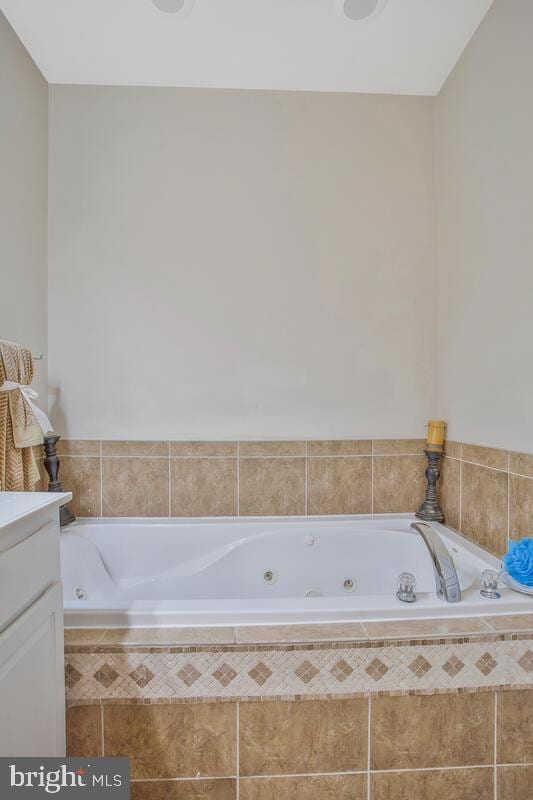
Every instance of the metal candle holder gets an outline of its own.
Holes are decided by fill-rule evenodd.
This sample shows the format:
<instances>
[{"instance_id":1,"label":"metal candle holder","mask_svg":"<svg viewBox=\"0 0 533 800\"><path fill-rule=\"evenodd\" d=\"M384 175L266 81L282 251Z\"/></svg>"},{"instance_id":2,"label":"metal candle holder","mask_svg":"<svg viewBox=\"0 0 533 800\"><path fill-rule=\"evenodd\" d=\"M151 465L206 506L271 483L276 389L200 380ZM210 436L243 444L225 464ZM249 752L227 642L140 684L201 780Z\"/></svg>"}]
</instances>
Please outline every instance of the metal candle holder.
<instances>
[{"instance_id":1,"label":"metal candle holder","mask_svg":"<svg viewBox=\"0 0 533 800\"><path fill-rule=\"evenodd\" d=\"M57 454L57 443L61 437L55 434L44 435L44 449L45 455L44 462L44 466L49 477L48 492L63 492L63 486L58 476L60 465L60 460ZM60 506L60 526L62 527L75 521L76 517L67 505Z\"/></svg>"},{"instance_id":2,"label":"metal candle holder","mask_svg":"<svg viewBox=\"0 0 533 800\"><path fill-rule=\"evenodd\" d=\"M444 454L444 449L434 450L428 448L424 450L428 461L428 465L425 473L426 481L425 498L419 509L416 513L416 517L425 521L442 522L446 519L438 501L438 494L437 483L440 476L440 463L441 459Z\"/></svg>"}]
</instances>

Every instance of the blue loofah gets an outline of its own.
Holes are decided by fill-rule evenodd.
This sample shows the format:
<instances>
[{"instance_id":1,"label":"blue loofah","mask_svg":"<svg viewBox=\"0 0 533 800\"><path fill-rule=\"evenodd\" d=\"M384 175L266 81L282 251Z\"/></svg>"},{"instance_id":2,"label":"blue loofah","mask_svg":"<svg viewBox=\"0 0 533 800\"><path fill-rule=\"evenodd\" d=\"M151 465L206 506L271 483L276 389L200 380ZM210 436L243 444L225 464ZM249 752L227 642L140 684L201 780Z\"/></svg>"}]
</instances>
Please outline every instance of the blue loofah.
<instances>
[{"instance_id":1,"label":"blue loofah","mask_svg":"<svg viewBox=\"0 0 533 800\"><path fill-rule=\"evenodd\" d=\"M504 556L503 561L505 568L510 576L520 583L526 586L533 586L533 538L524 538L517 542L510 542L508 553Z\"/></svg>"}]
</instances>

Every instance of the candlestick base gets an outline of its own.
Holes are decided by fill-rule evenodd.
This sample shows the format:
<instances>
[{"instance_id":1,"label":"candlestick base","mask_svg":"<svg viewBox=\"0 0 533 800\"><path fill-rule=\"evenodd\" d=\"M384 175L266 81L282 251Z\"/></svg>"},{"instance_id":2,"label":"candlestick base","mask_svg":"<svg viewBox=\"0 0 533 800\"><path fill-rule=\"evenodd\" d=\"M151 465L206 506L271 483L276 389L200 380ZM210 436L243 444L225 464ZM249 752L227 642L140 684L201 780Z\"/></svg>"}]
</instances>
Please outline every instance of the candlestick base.
<instances>
[{"instance_id":1,"label":"candlestick base","mask_svg":"<svg viewBox=\"0 0 533 800\"><path fill-rule=\"evenodd\" d=\"M415 516L419 519L436 522L444 522L445 516L438 501L438 496L437 483L440 476L440 463L441 459L444 454L444 450L434 450L429 448L424 451L428 461L428 465L425 474L427 483L425 493L425 498Z\"/></svg>"},{"instance_id":2,"label":"candlestick base","mask_svg":"<svg viewBox=\"0 0 533 800\"><path fill-rule=\"evenodd\" d=\"M60 460L56 450L58 441L61 436L54 434L44 436L44 449L45 455L44 462L44 466L49 477L48 492L63 492L62 484L58 476L60 464ZM62 527L75 521L76 517L67 505L60 506L60 526Z\"/></svg>"}]
</instances>

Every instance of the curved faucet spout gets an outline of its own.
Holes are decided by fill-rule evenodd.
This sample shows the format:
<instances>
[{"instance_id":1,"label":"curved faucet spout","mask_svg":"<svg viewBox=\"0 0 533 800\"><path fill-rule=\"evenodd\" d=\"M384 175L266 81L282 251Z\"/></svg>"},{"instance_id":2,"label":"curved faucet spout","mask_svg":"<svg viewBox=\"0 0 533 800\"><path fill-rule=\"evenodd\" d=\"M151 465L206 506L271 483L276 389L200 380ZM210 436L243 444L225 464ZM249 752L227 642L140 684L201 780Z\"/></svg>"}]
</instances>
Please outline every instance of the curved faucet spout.
<instances>
[{"instance_id":1,"label":"curved faucet spout","mask_svg":"<svg viewBox=\"0 0 533 800\"><path fill-rule=\"evenodd\" d=\"M411 528L417 531L422 538L431 556L435 576L437 597L445 602L452 603L461 602L461 590L453 559L446 546L439 535L431 525L424 523L412 523Z\"/></svg>"}]
</instances>

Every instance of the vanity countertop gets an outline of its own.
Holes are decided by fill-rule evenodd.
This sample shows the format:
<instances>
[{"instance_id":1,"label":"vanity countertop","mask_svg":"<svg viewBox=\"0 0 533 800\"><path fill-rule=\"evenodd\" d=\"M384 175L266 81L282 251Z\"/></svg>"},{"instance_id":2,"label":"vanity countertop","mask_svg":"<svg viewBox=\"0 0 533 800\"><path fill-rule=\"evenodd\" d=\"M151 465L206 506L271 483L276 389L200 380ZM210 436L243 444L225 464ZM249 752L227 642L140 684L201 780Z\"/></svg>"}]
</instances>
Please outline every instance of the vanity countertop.
<instances>
[{"instance_id":1,"label":"vanity countertop","mask_svg":"<svg viewBox=\"0 0 533 800\"><path fill-rule=\"evenodd\" d=\"M73 495L69 492L56 493L40 492L0 492L0 552L8 549L21 541L48 521L53 519L59 507L69 502Z\"/></svg>"},{"instance_id":2,"label":"vanity countertop","mask_svg":"<svg viewBox=\"0 0 533 800\"><path fill-rule=\"evenodd\" d=\"M0 492L0 531L9 524L29 514L47 507L61 506L68 502L73 498L70 492L57 493L41 492Z\"/></svg>"}]
</instances>

